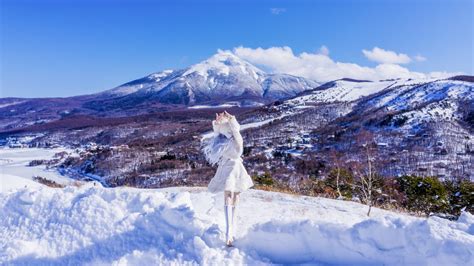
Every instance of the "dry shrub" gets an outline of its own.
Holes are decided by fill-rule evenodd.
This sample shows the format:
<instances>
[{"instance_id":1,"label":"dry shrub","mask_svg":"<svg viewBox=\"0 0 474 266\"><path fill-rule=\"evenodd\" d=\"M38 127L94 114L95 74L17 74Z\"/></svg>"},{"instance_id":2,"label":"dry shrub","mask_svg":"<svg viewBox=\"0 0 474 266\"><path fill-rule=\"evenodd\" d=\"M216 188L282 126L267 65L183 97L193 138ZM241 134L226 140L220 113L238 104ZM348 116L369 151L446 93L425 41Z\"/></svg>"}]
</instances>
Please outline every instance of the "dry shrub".
<instances>
[{"instance_id":1,"label":"dry shrub","mask_svg":"<svg viewBox=\"0 0 474 266\"><path fill-rule=\"evenodd\" d=\"M64 188L65 186L56 182L52 180L49 180L40 176L35 176L34 175L33 180L44 185L49 186L47 187L58 188Z\"/></svg>"}]
</instances>

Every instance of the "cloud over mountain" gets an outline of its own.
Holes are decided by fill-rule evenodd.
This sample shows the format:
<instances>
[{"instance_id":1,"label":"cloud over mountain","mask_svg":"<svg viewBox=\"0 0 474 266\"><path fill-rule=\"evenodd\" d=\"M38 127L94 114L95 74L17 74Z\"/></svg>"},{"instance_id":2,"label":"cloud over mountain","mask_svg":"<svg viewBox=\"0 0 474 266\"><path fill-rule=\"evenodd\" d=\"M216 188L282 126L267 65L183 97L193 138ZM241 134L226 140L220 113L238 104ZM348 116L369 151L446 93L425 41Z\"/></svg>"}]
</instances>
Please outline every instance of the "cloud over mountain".
<instances>
[{"instance_id":1,"label":"cloud over mountain","mask_svg":"<svg viewBox=\"0 0 474 266\"><path fill-rule=\"evenodd\" d=\"M375 47L371 50L362 50L363 54L371 61L384 64L406 64L411 62L412 60L408 55L401 53L397 53L393 51L385 50L381 48L377 47Z\"/></svg>"},{"instance_id":2,"label":"cloud over mountain","mask_svg":"<svg viewBox=\"0 0 474 266\"><path fill-rule=\"evenodd\" d=\"M347 78L376 80L396 78L432 78L452 76L460 73L437 72L425 73L411 71L405 67L400 66L399 64L413 60L407 55L384 50L376 47L370 51L366 51L374 60L382 63L374 67L369 67L347 62L339 62L332 59L329 55L329 49L325 47L319 51L314 53L303 52L299 54L295 54L291 48L287 46L280 47L258 48L252 48L240 46L233 49L233 53L243 59L251 63L262 66L276 73L286 73L304 77L320 81L329 81L342 78ZM421 57L414 60L420 61Z\"/></svg>"}]
</instances>

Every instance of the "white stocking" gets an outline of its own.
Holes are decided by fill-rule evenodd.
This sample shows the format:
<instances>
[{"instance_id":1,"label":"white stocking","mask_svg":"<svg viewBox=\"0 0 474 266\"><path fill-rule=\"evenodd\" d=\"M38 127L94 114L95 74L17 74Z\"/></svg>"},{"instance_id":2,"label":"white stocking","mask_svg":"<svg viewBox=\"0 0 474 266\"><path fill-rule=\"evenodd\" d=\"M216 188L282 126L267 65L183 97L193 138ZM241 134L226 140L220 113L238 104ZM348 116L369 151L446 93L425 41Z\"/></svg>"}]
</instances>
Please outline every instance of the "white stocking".
<instances>
[{"instance_id":1,"label":"white stocking","mask_svg":"<svg viewBox=\"0 0 474 266\"><path fill-rule=\"evenodd\" d=\"M232 204L232 229L233 229L232 233L233 237L235 235L236 227L236 222L237 218L236 211L236 207L239 200L239 192L235 192L233 193Z\"/></svg>"},{"instance_id":2,"label":"white stocking","mask_svg":"<svg viewBox=\"0 0 474 266\"><path fill-rule=\"evenodd\" d=\"M226 244L228 245L232 245L233 239L234 241L236 218L236 206L239 200L239 192L224 191L224 199L225 201L224 208L226 223Z\"/></svg>"},{"instance_id":3,"label":"white stocking","mask_svg":"<svg viewBox=\"0 0 474 266\"><path fill-rule=\"evenodd\" d=\"M226 244L229 245L232 243L233 239L233 209L232 205L233 193L229 191L225 191L224 194L224 208L226 224Z\"/></svg>"},{"instance_id":4,"label":"white stocking","mask_svg":"<svg viewBox=\"0 0 474 266\"><path fill-rule=\"evenodd\" d=\"M226 244L233 241L233 236L232 219L232 214L233 208L230 206L225 206L224 208L226 224Z\"/></svg>"}]
</instances>

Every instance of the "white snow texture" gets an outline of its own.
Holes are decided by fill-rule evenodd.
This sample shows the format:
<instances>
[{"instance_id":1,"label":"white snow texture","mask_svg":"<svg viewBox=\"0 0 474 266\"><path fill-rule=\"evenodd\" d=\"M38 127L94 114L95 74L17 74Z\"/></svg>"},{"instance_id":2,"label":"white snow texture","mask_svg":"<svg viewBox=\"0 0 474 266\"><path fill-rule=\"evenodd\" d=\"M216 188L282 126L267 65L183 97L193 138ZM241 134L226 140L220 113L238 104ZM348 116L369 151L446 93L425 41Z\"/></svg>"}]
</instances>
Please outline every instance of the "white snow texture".
<instances>
[{"instance_id":1,"label":"white snow texture","mask_svg":"<svg viewBox=\"0 0 474 266\"><path fill-rule=\"evenodd\" d=\"M211 194L204 188L169 188L163 189L103 188L99 183L89 182L79 186L41 167L26 167L28 160L54 156L53 150L30 149L1 149L0 154L0 246L0 265L234 265L295 264L303 263L322 265L474 265L474 216L465 212L454 222L439 218L419 218L374 208L369 219L366 215L367 206L358 203L261 191L252 189L242 193L237 212L235 248L227 248L224 244L225 221L223 211L223 193ZM34 173L69 186L63 189L47 187L31 180Z\"/></svg>"},{"instance_id":2,"label":"white snow texture","mask_svg":"<svg viewBox=\"0 0 474 266\"><path fill-rule=\"evenodd\" d=\"M0 194L0 208L2 215L0 222L0 264L25 265L75 265L79 264L136 265L202 264L207 265L287 263L308 263L322 265L350 264L379 265L472 265L474 261L474 217L465 212L457 222L436 218L422 219L375 209L371 218L365 216L366 206L357 203L250 190L243 194L239 205L235 248L226 248L223 243L225 226L223 212L223 194L210 194L204 188L176 188L149 190L126 188L103 188L97 183L89 183L79 188L70 186L64 189L42 188L26 188Z\"/></svg>"}]
</instances>

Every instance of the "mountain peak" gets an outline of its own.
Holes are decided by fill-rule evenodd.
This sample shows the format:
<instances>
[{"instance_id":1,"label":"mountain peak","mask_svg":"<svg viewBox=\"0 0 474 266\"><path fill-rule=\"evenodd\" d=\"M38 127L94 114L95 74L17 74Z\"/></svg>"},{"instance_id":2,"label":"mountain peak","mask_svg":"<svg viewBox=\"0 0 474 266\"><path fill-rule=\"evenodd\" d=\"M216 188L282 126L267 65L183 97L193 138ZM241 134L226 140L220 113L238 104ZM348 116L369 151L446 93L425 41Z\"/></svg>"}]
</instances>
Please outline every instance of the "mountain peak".
<instances>
[{"instance_id":1,"label":"mountain peak","mask_svg":"<svg viewBox=\"0 0 474 266\"><path fill-rule=\"evenodd\" d=\"M240 74L249 75L255 79L260 79L258 78L264 75L266 73L248 62L240 58L228 50L221 50L219 49L216 54L205 60L197 64L191 66L184 74L184 76L189 75L194 73L206 78L210 75L216 74L218 75L227 76L232 73L235 74Z\"/></svg>"},{"instance_id":2,"label":"mountain peak","mask_svg":"<svg viewBox=\"0 0 474 266\"><path fill-rule=\"evenodd\" d=\"M242 59L229 50L223 50L219 49L218 48L217 53L210 57L211 58L223 61L227 60L242 61L243 61Z\"/></svg>"}]
</instances>

